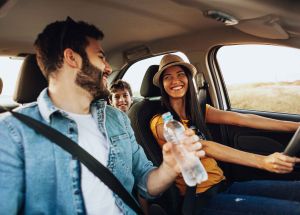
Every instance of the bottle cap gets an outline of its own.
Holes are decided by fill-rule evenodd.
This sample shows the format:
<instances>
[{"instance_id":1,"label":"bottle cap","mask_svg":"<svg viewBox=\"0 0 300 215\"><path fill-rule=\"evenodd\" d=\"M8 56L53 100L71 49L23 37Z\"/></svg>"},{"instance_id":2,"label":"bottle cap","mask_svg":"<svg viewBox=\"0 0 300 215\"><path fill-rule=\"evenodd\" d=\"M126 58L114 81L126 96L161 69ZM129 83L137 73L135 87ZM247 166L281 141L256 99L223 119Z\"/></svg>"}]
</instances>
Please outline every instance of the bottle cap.
<instances>
[{"instance_id":1,"label":"bottle cap","mask_svg":"<svg viewBox=\"0 0 300 215\"><path fill-rule=\"evenodd\" d=\"M172 120L173 118L172 114L169 112L167 112L163 114L162 117L164 122L166 122Z\"/></svg>"}]
</instances>

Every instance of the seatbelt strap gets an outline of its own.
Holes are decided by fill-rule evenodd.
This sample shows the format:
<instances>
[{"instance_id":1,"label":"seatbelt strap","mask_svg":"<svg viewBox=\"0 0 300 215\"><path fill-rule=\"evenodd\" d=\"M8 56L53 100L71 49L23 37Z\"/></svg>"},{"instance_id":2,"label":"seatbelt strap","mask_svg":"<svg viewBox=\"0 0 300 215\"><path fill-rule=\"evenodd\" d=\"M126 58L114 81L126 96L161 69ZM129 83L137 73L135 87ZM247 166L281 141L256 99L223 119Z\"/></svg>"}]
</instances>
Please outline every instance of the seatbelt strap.
<instances>
[{"instance_id":1,"label":"seatbelt strap","mask_svg":"<svg viewBox=\"0 0 300 215\"><path fill-rule=\"evenodd\" d=\"M194 213L196 198L196 186L191 186L193 187L187 186L185 195L182 207L182 211L183 215L193 215Z\"/></svg>"},{"instance_id":2,"label":"seatbelt strap","mask_svg":"<svg viewBox=\"0 0 300 215\"><path fill-rule=\"evenodd\" d=\"M75 142L61 133L55 129L28 116L20 113L9 110L10 113L16 118L25 124L44 136L51 141L55 143L70 154L75 157L82 163L96 176L115 193L130 207L138 214L143 214L141 209L133 198L116 177L104 166Z\"/></svg>"},{"instance_id":3,"label":"seatbelt strap","mask_svg":"<svg viewBox=\"0 0 300 215\"><path fill-rule=\"evenodd\" d=\"M202 87L201 85L198 89L198 97L200 105L202 112L204 118L206 114L207 95L208 83L205 81L204 80Z\"/></svg>"}]
</instances>

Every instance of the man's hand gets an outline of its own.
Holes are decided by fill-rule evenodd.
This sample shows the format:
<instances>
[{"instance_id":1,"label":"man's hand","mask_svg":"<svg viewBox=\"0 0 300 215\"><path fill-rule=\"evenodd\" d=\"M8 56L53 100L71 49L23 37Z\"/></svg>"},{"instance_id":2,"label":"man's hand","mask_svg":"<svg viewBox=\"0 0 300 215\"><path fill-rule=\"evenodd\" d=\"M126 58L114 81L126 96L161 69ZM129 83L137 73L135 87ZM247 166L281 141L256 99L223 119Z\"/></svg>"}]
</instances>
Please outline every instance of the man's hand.
<instances>
[{"instance_id":1,"label":"man's hand","mask_svg":"<svg viewBox=\"0 0 300 215\"><path fill-rule=\"evenodd\" d=\"M185 131L186 138L183 141L182 139L182 144L183 144L187 151L193 152L199 158L204 156L205 154L206 153L202 150L202 145L199 140L200 140L198 136L196 135L195 134L193 130L189 129ZM178 165L172 152L172 143L168 142L163 146L163 163L168 167L174 171L178 174L180 173L180 170Z\"/></svg>"},{"instance_id":2,"label":"man's hand","mask_svg":"<svg viewBox=\"0 0 300 215\"><path fill-rule=\"evenodd\" d=\"M161 193L167 189L173 182L177 176L180 172L179 167L172 152L172 143L167 142L163 147L163 161L161 165L156 169L151 172L148 178L148 190L149 194L155 196ZM202 145L199 141L199 137L195 135L192 130L188 129L185 133L187 137L183 141L184 147L189 151L193 152L196 156L201 157L205 155L204 151L200 149L202 149Z\"/></svg>"},{"instance_id":3,"label":"man's hand","mask_svg":"<svg viewBox=\"0 0 300 215\"><path fill-rule=\"evenodd\" d=\"M263 169L268 170L268 171L282 174L289 173L292 171L295 164L300 162L300 158L293 157L287 156L281 153L276 152L268 156L267 156L263 159L264 163Z\"/></svg>"}]
</instances>

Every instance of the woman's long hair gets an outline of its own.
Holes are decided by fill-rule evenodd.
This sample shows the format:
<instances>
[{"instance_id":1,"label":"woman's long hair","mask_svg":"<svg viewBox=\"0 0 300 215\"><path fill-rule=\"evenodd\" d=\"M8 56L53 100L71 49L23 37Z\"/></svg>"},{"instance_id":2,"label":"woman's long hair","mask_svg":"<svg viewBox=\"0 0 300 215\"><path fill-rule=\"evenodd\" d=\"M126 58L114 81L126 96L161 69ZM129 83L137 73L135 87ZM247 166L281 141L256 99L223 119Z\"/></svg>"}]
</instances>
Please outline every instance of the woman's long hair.
<instances>
[{"instance_id":1,"label":"woman's long hair","mask_svg":"<svg viewBox=\"0 0 300 215\"><path fill-rule=\"evenodd\" d=\"M184 66L180 66L184 71L188 79L188 88L187 92L185 96L185 110L187 118L189 121L189 125L187 126L194 126L205 135L206 139L210 140L211 138L210 132L208 131L203 114L204 113L201 109L201 107L197 97L195 88L193 80L193 78L190 71L185 67ZM171 112L175 120L181 121L181 120L178 115L172 107L170 103L169 95L168 95L163 86L163 75L161 75L160 78L159 82L161 94L162 95L161 100L164 112L169 111Z\"/></svg>"}]
</instances>

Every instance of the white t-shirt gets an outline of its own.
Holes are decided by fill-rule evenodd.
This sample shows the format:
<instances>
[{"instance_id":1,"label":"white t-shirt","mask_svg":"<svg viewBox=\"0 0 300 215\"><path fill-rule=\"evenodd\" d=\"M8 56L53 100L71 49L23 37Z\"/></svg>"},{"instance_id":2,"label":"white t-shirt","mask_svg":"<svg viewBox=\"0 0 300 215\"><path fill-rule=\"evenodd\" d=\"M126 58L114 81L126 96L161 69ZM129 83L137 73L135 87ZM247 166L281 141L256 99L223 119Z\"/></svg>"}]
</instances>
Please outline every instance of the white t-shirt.
<instances>
[{"instance_id":1,"label":"white t-shirt","mask_svg":"<svg viewBox=\"0 0 300 215\"><path fill-rule=\"evenodd\" d=\"M95 215L104 214L113 215L122 214L122 213L115 203L115 198L112 191L99 179L82 164L81 165L81 187L85 204L86 210L88 215ZM78 141L79 145L105 166L107 166L108 157L109 149L109 144L103 135L99 130L96 121L93 119L91 114L84 115L71 113L67 114L77 123L78 131Z\"/></svg>"}]
</instances>

